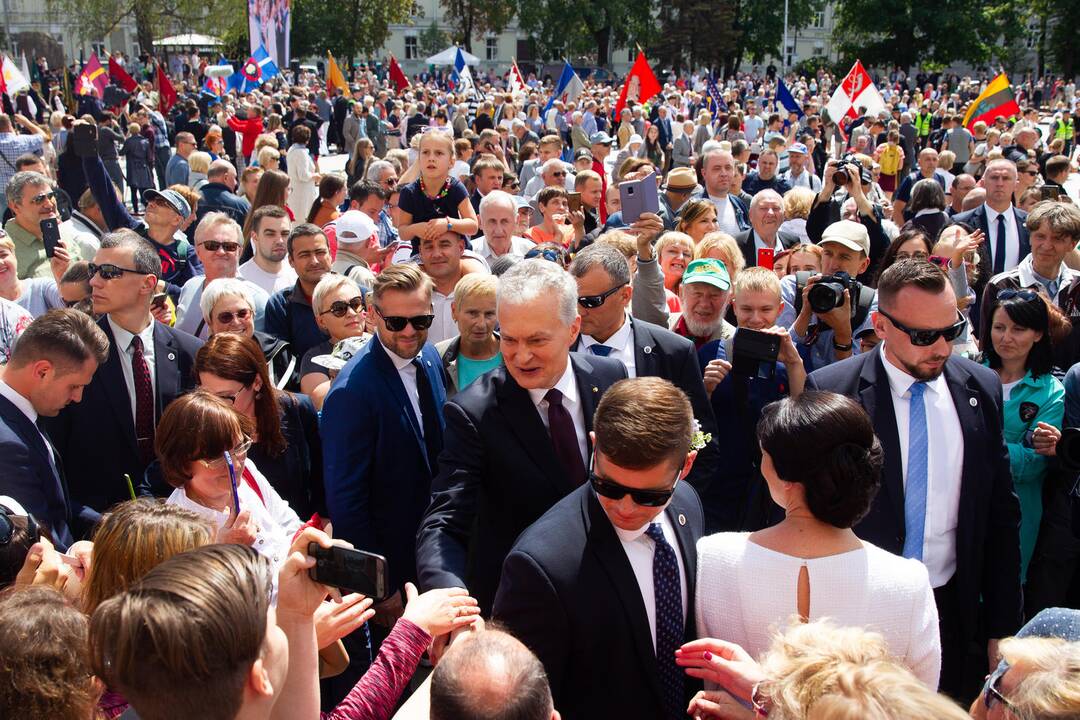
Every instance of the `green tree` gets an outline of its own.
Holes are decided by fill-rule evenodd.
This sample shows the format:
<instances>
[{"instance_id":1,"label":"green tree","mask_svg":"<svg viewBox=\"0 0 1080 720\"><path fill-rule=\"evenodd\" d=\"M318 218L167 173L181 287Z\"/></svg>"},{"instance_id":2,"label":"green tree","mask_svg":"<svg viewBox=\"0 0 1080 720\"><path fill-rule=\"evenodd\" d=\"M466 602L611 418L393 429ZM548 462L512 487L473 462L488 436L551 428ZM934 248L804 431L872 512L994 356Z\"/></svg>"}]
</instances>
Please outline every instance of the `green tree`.
<instances>
[{"instance_id":1,"label":"green tree","mask_svg":"<svg viewBox=\"0 0 1080 720\"><path fill-rule=\"evenodd\" d=\"M123 21L134 20L139 46L144 52L154 52L154 37L173 32L180 28L204 27L212 19L215 31L222 31L236 24L246 24L246 0L46 0L46 7L52 15L62 15L80 29L82 40L106 37Z\"/></svg>"},{"instance_id":2,"label":"green tree","mask_svg":"<svg viewBox=\"0 0 1080 720\"><path fill-rule=\"evenodd\" d=\"M445 18L451 23L454 30L452 38L468 51L472 53L472 38L476 35L481 35L489 33L497 34L502 32L515 14L514 4L505 0L439 0L445 11Z\"/></svg>"},{"instance_id":3,"label":"green tree","mask_svg":"<svg viewBox=\"0 0 1080 720\"><path fill-rule=\"evenodd\" d=\"M611 48L621 46L631 46L634 42L647 47L658 31L653 14L653 4L636 0L593 0L584 4L573 0L521 0L518 10L519 26L530 34L537 57L542 60L589 57L599 65L607 65Z\"/></svg>"},{"instance_id":4,"label":"green tree","mask_svg":"<svg viewBox=\"0 0 1080 720\"><path fill-rule=\"evenodd\" d=\"M448 34L439 28L433 19L430 26L421 32L418 37L418 45L420 53L425 57L437 54L446 48L450 41Z\"/></svg>"},{"instance_id":5,"label":"green tree","mask_svg":"<svg viewBox=\"0 0 1080 720\"><path fill-rule=\"evenodd\" d=\"M410 17L421 12L412 0L337 0L330 2L323 0L292 0L292 49L295 56L322 55L329 49L338 59L343 59L351 66L354 58L371 56L382 48L389 36L389 25L408 22Z\"/></svg>"}]
</instances>

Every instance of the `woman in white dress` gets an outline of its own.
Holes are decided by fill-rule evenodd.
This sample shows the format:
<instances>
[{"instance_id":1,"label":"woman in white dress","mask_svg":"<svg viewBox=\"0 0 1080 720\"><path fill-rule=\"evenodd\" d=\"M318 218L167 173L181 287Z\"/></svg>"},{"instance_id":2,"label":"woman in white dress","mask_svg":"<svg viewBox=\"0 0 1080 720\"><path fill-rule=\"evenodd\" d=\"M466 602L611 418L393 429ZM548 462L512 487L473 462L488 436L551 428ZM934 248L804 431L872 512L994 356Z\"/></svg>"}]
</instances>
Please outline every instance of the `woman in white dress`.
<instances>
[{"instance_id":1,"label":"woman in white dress","mask_svg":"<svg viewBox=\"0 0 1080 720\"><path fill-rule=\"evenodd\" d=\"M318 195L317 185L320 179L314 162L311 157L307 144L311 136L311 129L302 123L293 127L291 134L291 144L286 154L286 165L289 178L289 195L287 203L295 218L299 220L306 218Z\"/></svg>"},{"instance_id":2,"label":"woman in white dress","mask_svg":"<svg viewBox=\"0 0 1080 720\"><path fill-rule=\"evenodd\" d=\"M936 689L940 668L940 643L937 611L926 568L919 561L900 558L859 539L852 528L867 512L880 484L881 450L869 418L859 404L843 396L825 392L806 392L796 399L789 398L766 407L757 430L762 450L761 470L773 500L785 510L785 519L775 526L753 533L717 533L698 542L698 578L695 601L698 636L736 643L756 658L766 651L775 632L791 621L830 618L841 626L861 626L883 635L892 654L932 689ZM679 660L695 678L704 676L691 657Z\"/></svg>"}]
</instances>

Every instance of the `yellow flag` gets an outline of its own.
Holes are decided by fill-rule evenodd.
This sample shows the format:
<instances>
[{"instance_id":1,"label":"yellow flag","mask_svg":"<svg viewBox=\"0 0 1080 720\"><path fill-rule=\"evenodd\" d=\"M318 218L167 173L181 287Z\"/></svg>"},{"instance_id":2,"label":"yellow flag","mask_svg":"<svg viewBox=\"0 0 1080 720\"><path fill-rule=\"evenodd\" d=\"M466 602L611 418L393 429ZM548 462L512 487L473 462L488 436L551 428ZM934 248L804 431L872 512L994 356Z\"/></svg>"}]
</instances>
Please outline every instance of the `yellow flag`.
<instances>
[{"instance_id":1,"label":"yellow flag","mask_svg":"<svg viewBox=\"0 0 1080 720\"><path fill-rule=\"evenodd\" d=\"M328 61L327 70L327 85L331 87L339 87L345 94L349 94L349 87L344 76L336 63L332 54L327 50Z\"/></svg>"}]
</instances>

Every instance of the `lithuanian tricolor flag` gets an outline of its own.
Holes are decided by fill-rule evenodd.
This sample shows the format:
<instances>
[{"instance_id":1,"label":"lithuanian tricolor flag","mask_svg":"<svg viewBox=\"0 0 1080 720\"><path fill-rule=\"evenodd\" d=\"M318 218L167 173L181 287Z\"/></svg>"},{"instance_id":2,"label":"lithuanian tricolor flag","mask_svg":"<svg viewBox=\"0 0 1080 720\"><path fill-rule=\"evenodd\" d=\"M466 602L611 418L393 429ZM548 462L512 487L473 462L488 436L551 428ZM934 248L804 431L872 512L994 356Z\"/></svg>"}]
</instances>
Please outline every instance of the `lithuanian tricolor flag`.
<instances>
[{"instance_id":1,"label":"lithuanian tricolor flag","mask_svg":"<svg viewBox=\"0 0 1080 720\"><path fill-rule=\"evenodd\" d=\"M1020 109L1015 99L1015 95L1004 71L993 79L971 105L964 118L963 125L970 130L973 124L980 120L989 124L999 117L1007 117L1020 114Z\"/></svg>"}]
</instances>

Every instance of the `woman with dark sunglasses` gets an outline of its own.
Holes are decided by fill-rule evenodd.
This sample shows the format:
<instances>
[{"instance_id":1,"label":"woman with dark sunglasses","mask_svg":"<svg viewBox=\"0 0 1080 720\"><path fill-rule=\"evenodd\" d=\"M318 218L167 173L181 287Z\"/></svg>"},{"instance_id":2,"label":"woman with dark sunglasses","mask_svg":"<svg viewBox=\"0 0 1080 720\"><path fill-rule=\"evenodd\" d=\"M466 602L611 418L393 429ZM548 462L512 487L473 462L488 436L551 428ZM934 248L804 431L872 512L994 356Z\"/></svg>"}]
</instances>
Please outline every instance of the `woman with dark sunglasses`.
<instances>
[{"instance_id":1,"label":"woman with dark sunglasses","mask_svg":"<svg viewBox=\"0 0 1080 720\"><path fill-rule=\"evenodd\" d=\"M851 528L867 514L879 488L883 454L868 415L855 401L836 393L811 391L766 406L757 429L762 456L761 471L773 499L786 513L781 523L754 533L717 533L698 542L698 578L695 601L698 635L738 644L755 658L768 649L776 629L796 613L806 622L828 617L845 626L870 626L883 635L892 653L930 688L936 688L941 664L937 611L926 568L921 562L896 556L858 538Z\"/></svg>"},{"instance_id":2,"label":"woman with dark sunglasses","mask_svg":"<svg viewBox=\"0 0 1080 720\"><path fill-rule=\"evenodd\" d=\"M308 350L300 363L300 387L302 392L310 397L316 408L320 410L332 380L327 369L314 361L317 356L331 354L335 346L342 340L359 337L365 340L371 337L366 331L367 308L363 293L357 284L346 275L328 274L317 284L312 297L312 306L317 326L330 338Z\"/></svg>"},{"instance_id":3,"label":"woman with dark sunglasses","mask_svg":"<svg viewBox=\"0 0 1080 720\"><path fill-rule=\"evenodd\" d=\"M1049 469L1047 456L1052 454L1052 445L1041 442L1043 437L1056 436L1064 421L1064 386L1051 372L1053 364L1053 336L1058 328L1069 323L1042 295L1032 290L1009 290L998 292L990 314L991 324L984 347L984 363L996 371L1002 383L1004 434L1009 454L1014 488L1020 500L1021 518L1020 528L1021 582L1026 581L1043 513L1042 501L1043 485Z\"/></svg>"}]
</instances>

